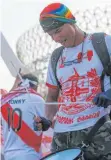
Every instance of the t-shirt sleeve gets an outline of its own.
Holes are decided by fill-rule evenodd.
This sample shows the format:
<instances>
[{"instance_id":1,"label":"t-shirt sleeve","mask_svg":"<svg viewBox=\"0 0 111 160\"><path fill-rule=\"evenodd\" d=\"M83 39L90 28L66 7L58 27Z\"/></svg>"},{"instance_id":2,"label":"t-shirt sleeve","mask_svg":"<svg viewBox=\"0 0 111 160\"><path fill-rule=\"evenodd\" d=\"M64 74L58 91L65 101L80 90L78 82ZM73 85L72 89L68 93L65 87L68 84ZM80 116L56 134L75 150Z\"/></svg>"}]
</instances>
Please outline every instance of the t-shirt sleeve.
<instances>
[{"instance_id":1,"label":"t-shirt sleeve","mask_svg":"<svg viewBox=\"0 0 111 160\"><path fill-rule=\"evenodd\" d=\"M111 58L111 35L106 35L105 38L106 43L108 51L108 52Z\"/></svg>"},{"instance_id":2,"label":"t-shirt sleeve","mask_svg":"<svg viewBox=\"0 0 111 160\"><path fill-rule=\"evenodd\" d=\"M54 75L51 65L51 60L49 63L47 75L46 86L50 88L57 88L57 82Z\"/></svg>"}]
</instances>

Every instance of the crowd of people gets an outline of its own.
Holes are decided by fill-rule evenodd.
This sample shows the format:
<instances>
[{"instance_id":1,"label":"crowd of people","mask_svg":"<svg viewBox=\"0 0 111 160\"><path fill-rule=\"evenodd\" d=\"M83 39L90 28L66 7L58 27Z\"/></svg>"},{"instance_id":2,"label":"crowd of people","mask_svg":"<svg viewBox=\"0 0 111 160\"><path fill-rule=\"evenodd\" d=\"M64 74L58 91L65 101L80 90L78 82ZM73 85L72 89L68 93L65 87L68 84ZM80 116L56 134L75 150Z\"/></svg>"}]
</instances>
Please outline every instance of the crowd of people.
<instances>
[{"instance_id":1,"label":"crowd of people","mask_svg":"<svg viewBox=\"0 0 111 160\"><path fill-rule=\"evenodd\" d=\"M51 3L42 10L40 16L40 24L45 33L46 33L57 43L61 44L62 48L58 48L53 52L49 63L47 75L46 86L48 87L48 91L46 99L46 103L42 96L36 91L39 83L36 75L29 74L17 76L14 84L10 92L2 96L1 103L2 125L3 129L4 149L4 160L38 160L42 159L41 146L42 135L44 131L46 131L51 127L54 131L51 148L51 153L56 153L68 149L77 147L84 148L83 153L79 158L87 160L111 160L111 123L110 116L111 94L111 69L110 67L110 73L104 75L103 85L103 89L101 83L101 78L104 68L100 60L92 43L93 34L82 31L77 24L77 20L66 5L59 3ZM108 52L110 59L111 57L111 35L104 34L104 39ZM95 132L91 139L90 143L87 138L92 130ZM54 55L58 58L56 63L55 62ZM54 63L56 64L54 72L53 67ZM59 98L59 108L57 102ZM86 138L88 142L86 146ZM68 159L70 160L70 154Z\"/></svg>"}]
</instances>

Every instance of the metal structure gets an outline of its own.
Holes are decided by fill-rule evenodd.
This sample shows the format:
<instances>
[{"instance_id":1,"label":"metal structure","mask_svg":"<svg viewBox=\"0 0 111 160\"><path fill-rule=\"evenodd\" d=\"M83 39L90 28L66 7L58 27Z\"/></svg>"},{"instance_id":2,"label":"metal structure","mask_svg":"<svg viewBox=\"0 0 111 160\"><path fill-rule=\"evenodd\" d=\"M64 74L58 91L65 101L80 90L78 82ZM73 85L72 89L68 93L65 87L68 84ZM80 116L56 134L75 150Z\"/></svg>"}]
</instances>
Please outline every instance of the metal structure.
<instances>
[{"instance_id":1,"label":"metal structure","mask_svg":"<svg viewBox=\"0 0 111 160\"><path fill-rule=\"evenodd\" d=\"M48 64L49 58L52 52L55 48L59 46L59 44L56 44L47 34L43 33L42 29L41 28L38 24L31 28L22 35L20 37L17 42L16 48L19 59L33 72L38 76L40 83L39 91L41 92L43 96L44 96L46 92L46 88L44 85L44 83L46 79L46 75ZM101 32L101 31L106 33L111 34L111 6L107 6L103 8L102 9L98 7L91 10L80 11L76 11L74 14L77 20L77 25L83 30L87 32Z\"/></svg>"}]
</instances>

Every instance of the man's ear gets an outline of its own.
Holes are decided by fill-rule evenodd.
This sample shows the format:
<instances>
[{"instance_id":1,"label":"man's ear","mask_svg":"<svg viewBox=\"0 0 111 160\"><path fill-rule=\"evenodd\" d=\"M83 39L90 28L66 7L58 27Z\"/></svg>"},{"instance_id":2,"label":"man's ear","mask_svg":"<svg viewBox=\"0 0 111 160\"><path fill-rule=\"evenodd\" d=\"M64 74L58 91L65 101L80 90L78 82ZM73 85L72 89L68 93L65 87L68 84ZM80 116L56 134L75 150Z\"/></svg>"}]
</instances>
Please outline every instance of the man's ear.
<instances>
[{"instance_id":1,"label":"man's ear","mask_svg":"<svg viewBox=\"0 0 111 160\"><path fill-rule=\"evenodd\" d=\"M38 90L38 86L34 86L33 88L36 92Z\"/></svg>"}]
</instances>

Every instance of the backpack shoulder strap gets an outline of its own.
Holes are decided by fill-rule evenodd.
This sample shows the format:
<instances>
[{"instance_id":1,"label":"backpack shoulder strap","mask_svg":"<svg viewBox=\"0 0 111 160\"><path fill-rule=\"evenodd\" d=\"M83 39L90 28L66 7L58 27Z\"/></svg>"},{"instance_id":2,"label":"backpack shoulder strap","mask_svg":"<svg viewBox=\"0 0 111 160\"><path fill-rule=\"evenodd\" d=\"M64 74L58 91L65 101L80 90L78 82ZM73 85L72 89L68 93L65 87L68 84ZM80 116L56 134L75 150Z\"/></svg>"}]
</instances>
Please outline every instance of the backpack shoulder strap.
<instances>
[{"instance_id":1,"label":"backpack shoulder strap","mask_svg":"<svg viewBox=\"0 0 111 160\"><path fill-rule=\"evenodd\" d=\"M61 86L58 80L56 73L56 69L57 63L59 59L59 58L61 55L64 48L63 46L60 47L54 50L51 56L51 64L53 72L54 75L57 82L59 88L61 89Z\"/></svg>"},{"instance_id":2,"label":"backpack shoulder strap","mask_svg":"<svg viewBox=\"0 0 111 160\"><path fill-rule=\"evenodd\" d=\"M107 47L105 41L105 33L101 32L99 33L94 33L92 39L92 43L94 48L100 59L104 69L105 74L110 75L111 75L111 66L110 62L111 64L110 58Z\"/></svg>"},{"instance_id":3,"label":"backpack shoulder strap","mask_svg":"<svg viewBox=\"0 0 111 160\"><path fill-rule=\"evenodd\" d=\"M92 37L92 43L95 50L100 59L103 66L103 71L101 77L101 88L103 92L104 90L104 77L105 75L110 76L110 83L111 81L111 61L108 51L105 40L105 33L101 32L99 33L94 33Z\"/></svg>"}]
</instances>

